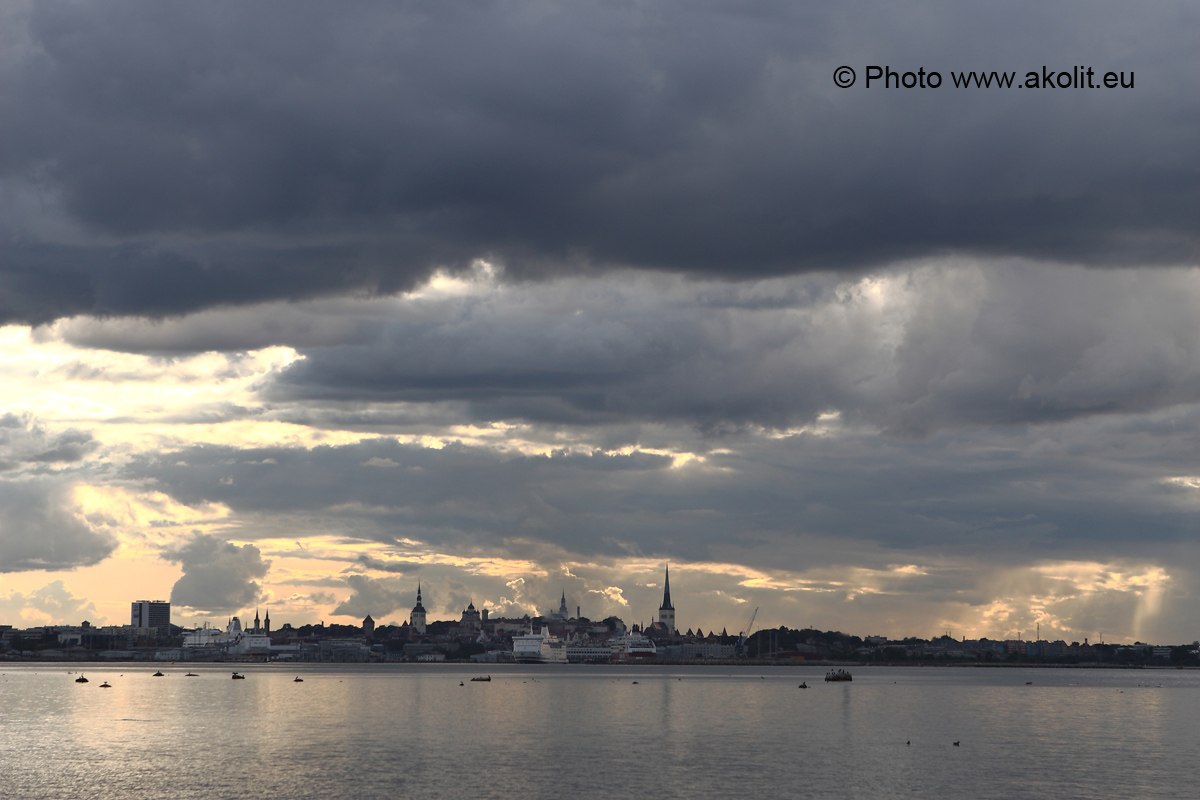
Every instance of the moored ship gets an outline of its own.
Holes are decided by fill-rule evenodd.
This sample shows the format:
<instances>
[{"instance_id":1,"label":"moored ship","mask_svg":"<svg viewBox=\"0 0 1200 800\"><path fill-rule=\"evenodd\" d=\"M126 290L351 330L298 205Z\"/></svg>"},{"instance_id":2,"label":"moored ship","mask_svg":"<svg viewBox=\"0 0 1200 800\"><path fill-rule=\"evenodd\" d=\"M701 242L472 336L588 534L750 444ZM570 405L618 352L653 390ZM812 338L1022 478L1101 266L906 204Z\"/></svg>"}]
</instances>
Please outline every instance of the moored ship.
<instances>
[{"instance_id":1,"label":"moored ship","mask_svg":"<svg viewBox=\"0 0 1200 800\"><path fill-rule=\"evenodd\" d=\"M657 648L653 641L641 633L634 631L618 637L610 638L609 643L612 653L612 661L627 661L639 659L657 658Z\"/></svg>"},{"instance_id":2,"label":"moored ship","mask_svg":"<svg viewBox=\"0 0 1200 800\"><path fill-rule=\"evenodd\" d=\"M567 657L565 643L556 636L550 633L547 626L543 626L540 633L532 633L513 637L513 656L515 661L519 663L567 663Z\"/></svg>"}]
</instances>

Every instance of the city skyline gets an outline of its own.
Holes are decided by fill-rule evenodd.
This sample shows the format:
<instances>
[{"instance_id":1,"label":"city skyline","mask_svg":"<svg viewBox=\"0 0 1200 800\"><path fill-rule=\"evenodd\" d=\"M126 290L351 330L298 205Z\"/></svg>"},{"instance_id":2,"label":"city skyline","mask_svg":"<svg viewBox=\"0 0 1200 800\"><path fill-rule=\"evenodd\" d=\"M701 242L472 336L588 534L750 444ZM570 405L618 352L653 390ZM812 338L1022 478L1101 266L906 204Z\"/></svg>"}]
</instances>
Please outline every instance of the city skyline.
<instances>
[{"instance_id":1,"label":"city skyline","mask_svg":"<svg viewBox=\"0 0 1200 800\"><path fill-rule=\"evenodd\" d=\"M1049 638L1194 641L1200 594L1200 206L1196 35L1200 20L1191 4L1091 4L1078 16L1038 4L715 4L298 5L294 8L219 3L176 7L125 0L102 4L14 3L0 15L0 620L19 625L128 619L132 596L167 599L182 624L221 620L262 607L291 622L402 621L419 580L432 619L453 617L471 601L505 617L539 613L565 593L590 616L658 621L667 562L681 628L737 629L759 608L759 623L898 635L944 631L1003 640L1038 626ZM1071 88L955 88L952 70L1071 73ZM944 76L939 88L865 84L882 69ZM1085 69L1124 75L1115 88L1074 89Z\"/></svg>"}]
</instances>

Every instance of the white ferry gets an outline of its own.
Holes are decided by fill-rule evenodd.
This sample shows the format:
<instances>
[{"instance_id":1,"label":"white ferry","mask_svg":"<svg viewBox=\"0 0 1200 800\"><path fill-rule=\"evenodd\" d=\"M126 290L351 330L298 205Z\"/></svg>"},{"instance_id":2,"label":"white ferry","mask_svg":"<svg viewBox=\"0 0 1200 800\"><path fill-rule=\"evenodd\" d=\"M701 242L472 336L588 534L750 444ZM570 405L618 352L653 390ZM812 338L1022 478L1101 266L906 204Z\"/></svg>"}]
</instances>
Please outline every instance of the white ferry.
<instances>
[{"instance_id":1,"label":"white ferry","mask_svg":"<svg viewBox=\"0 0 1200 800\"><path fill-rule=\"evenodd\" d=\"M631 632L621 636L610 638L609 643L612 653L612 661L627 661L635 659L657 658L657 651L654 642L640 633Z\"/></svg>"},{"instance_id":2,"label":"white ferry","mask_svg":"<svg viewBox=\"0 0 1200 800\"><path fill-rule=\"evenodd\" d=\"M550 633L547 626L543 626L539 634L532 633L513 637L513 652L514 660L519 663L567 663L567 655L565 643L556 636Z\"/></svg>"}]
</instances>

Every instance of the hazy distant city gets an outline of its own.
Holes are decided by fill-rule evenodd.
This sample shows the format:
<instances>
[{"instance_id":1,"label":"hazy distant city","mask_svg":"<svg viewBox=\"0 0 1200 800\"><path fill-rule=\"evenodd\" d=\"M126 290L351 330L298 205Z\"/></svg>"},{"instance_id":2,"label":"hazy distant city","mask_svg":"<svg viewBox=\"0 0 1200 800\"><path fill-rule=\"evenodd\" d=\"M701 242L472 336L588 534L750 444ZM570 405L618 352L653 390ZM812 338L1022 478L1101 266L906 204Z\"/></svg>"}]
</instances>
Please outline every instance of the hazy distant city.
<instances>
[{"instance_id":1,"label":"hazy distant city","mask_svg":"<svg viewBox=\"0 0 1200 800\"><path fill-rule=\"evenodd\" d=\"M754 629L758 609L736 630L678 629L668 572L665 576L663 598L650 623L629 623L615 616L593 621L563 593L555 608L537 616L499 618L469 603L458 619L428 620L419 583L411 612L401 625L378 625L369 614L360 625L308 624L297 627L285 622L273 628L269 608L249 619L232 616L223 627L182 628L171 622L171 603L158 600L133 601L129 625L50 625L22 629L0 624L0 658L11 660L254 662L402 662L703 664L741 662L785 664L908 664L949 663L1139 666L1200 666L1200 642L1173 644L1047 641L1037 636L1012 640L955 639L950 631L928 639L914 636L901 639L812 629Z\"/></svg>"}]
</instances>

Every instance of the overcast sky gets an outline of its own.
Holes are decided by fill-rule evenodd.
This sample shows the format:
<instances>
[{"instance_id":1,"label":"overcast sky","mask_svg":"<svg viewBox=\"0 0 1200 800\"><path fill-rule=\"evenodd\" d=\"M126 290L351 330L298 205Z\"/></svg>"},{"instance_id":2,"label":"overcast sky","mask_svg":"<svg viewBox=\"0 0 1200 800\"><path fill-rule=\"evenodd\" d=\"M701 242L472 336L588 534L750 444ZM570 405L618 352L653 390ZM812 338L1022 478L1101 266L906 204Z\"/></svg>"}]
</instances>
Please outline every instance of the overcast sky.
<instances>
[{"instance_id":1,"label":"overcast sky","mask_svg":"<svg viewBox=\"0 0 1200 800\"><path fill-rule=\"evenodd\" d=\"M305 3L9 2L0 12L0 624L127 623L130 600L171 598L175 622L214 622L269 606L273 623L405 621L420 579L433 618L457 618L468 602L516 617L553 608L562 592L590 618L654 619L668 561L679 627L739 631L757 606L759 623L892 635L1042 636L1177 643L1200 638L1200 461L1200 9L1193 3L714 3ZM1080 69L1119 75L1116 88L1033 88L1025 80ZM938 89L866 87L869 66L942 75ZM955 88L951 72L1017 73L1013 88ZM839 66L856 70L853 87L834 84Z\"/></svg>"}]
</instances>

